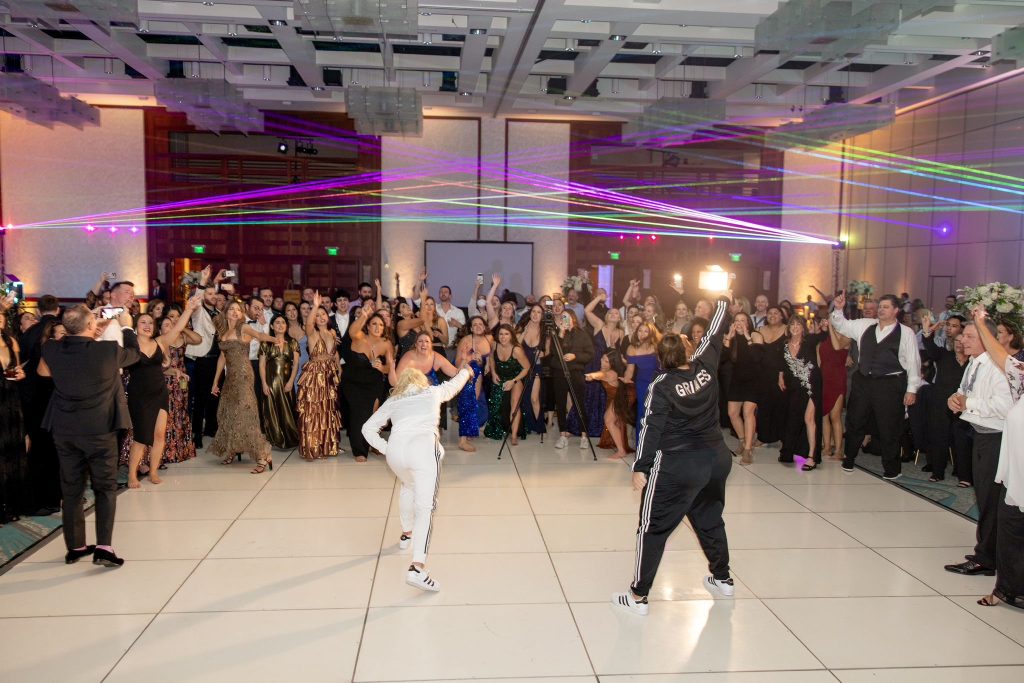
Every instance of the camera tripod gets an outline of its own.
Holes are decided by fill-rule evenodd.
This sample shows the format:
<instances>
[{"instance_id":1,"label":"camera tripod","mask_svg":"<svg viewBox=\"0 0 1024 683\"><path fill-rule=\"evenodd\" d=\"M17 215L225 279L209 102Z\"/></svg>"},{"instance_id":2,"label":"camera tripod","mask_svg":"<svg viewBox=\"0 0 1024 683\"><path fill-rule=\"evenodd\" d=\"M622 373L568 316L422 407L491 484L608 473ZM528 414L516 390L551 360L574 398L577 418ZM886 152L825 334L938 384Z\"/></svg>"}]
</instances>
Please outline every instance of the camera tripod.
<instances>
[{"instance_id":1,"label":"camera tripod","mask_svg":"<svg viewBox=\"0 0 1024 683\"><path fill-rule=\"evenodd\" d=\"M543 322L544 328L552 342L555 354L559 360L568 388L569 395L572 399L572 407L578 414L581 426L594 461L597 461L597 455L587 427L586 418L582 410L583 403L576 394L571 378L571 374L567 364L553 320L549 312L545 312ZM512 418L520 409L523 400L527 393L524 388L518 399L510 409L510 424L498 452L497 458L501 460L501 455L511 435L511 426ZM542 337L539 348L534 353L532 372L536 381L539 374L536 360L544 341ZM543 443L543 434L541 434L541 443Z\"/></svg>"}]
</instances>

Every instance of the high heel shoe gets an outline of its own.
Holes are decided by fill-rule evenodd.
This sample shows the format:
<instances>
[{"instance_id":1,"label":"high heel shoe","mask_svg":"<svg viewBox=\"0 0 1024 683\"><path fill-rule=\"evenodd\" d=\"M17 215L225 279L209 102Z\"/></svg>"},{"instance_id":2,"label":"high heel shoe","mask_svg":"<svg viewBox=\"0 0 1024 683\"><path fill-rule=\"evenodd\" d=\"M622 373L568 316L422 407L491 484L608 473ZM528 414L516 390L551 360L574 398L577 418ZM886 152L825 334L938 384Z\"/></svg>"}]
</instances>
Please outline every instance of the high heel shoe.
<instances>
[{"instance_id":1,"label":"high heel shoe","mask_svg":"<svg viewBox=\"0 0 1024 683\"><path fill-rule=\"evenodd\" d=\"M268 470L273 470L273 465L272 458L269 457L264 460L257 461L257 466L250 472L253 474L261 474Z\"/></svg>"}]
</instances>

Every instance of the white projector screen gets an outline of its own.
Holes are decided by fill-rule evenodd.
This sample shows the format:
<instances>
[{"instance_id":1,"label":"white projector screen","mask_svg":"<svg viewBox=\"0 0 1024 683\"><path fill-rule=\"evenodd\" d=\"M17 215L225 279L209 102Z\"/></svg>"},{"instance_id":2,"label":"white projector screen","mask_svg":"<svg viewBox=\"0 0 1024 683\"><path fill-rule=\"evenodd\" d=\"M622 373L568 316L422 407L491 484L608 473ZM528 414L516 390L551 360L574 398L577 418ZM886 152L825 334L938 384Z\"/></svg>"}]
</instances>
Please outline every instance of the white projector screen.
<instances>
[{"instance_id":1,"label":"white projector screen","mask_svg":"<svg viewBox=\"0 0 1024 683\"><path fill-rule=\"evenodd\" d=\"M525 295L533 291L533 242L437 241L428 240L424 242L426 268L428 272L430 292L436 297L440 286L447 285L452 288L454 305L465 307L473 291L477 273L483 273L484 283L480 293L484 296L491 286L491 273L499 273L503 279L498 291L506 289Z\"/></svg>"}]
</instances>

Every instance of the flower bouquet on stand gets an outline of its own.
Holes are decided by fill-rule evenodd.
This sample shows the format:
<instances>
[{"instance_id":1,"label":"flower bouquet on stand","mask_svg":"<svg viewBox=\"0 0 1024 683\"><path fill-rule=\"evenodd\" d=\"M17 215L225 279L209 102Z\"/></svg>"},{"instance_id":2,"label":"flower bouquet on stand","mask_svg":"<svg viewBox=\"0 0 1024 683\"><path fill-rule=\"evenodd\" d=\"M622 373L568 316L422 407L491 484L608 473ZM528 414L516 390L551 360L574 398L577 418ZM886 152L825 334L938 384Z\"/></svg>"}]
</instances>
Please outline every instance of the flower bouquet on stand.
<instances>
[{"instance_id":1,"label":"flower bouquet on stand","mask_svg":"<svg viewBox=\"0 0 1024 683\"><path fill-rule=\"evenodd\" d=\"M561 283L561 288L563 295L568 296L569 290L574 290L582 294L590 289L589 275L585 270L581 269L577 275L569 276Z\"/></svg>"},{"instance_id":2,"label":"flower bouquet on stand","mask_svg":"<svg viewBox=\"0 0 1024 683\"><path fill-rule=\"evenodd\" d=\"M957 289L957 310L963 313L970 319L972 310L979 305L984 306L993 322L1011 327L1018 332L1024 331L1024 290L1004 283L998 282Z\"/></svg>"},{"instance_id":3,"label":"flower bouquet on stand","mask_svg":"<svg viewBox=\"0 0 1024 683\"><path fill-rule=\"evenodd\" d=\"M858 311L862 311L866 300L870 298L874 295L875 289L873 285L869 282L861 280L851 280L847 287L847 293L848 307L854 308Z\"/></svg>"},{"instance_id":4,"label":"flower bouquet on stand","mask_svg":"<svg viewBox=\"0 0 1024 683\"><path fill-rule=\"evenodd\" d=\"M181 277L179 283L180 300L185 301L192 295L194 288L201 284L201 271L186 271Z\"/></svg>"}]
</instances>

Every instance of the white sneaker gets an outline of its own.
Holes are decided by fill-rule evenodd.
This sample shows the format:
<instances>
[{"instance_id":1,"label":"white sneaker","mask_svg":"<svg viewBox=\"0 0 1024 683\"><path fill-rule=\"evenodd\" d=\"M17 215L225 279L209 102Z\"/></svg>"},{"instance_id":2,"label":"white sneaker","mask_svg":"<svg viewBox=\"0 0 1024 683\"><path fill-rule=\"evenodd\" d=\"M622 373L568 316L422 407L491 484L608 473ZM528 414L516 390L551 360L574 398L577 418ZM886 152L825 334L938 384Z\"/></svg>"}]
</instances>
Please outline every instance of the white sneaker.
<instances>
[{"instance_id":1,"label":"white sneaker","mask_svg":"<svg viewBox=\"0 0 1024 683\"><path fill-rule=\"evenodd\" d=\"M402 551L408 549L411 544L412 536L407 536L403 533L400 537L399 543L399 547Z\"/></svg>"},{"instance_id":2,"label":"white sneaker","mask_svg":"<svg viewBox=\"0 0 1024 683\"><path fill-rule=\"evenodd\" d=\"M440 590L439 584L434 580L424 571L416 569L414 565L410 565L409 569L407 573L406 583L421 590L431 592L436 592Z\"/></svg>"},{"instance_id":3,"label":"white sneaker","mask_svg":"<svg viewBox=\"0 0 1024 683\"><path fill-rule=\"evenodd\" d=\"M898 473L892 476L886 476L888 475L882 476L883 480L892 481L898 480L902 477L902 473Z\"/></svg>"},{"instance_id":4,"label":"white sneaker","mask_svg":"<svg viewBox=\"0 0 1024 683\"><path fill-rule=\"evenodd\" d=\"M568 439L564 436L560 436L558 440L556 441L555 446L556 449L562 449L566 448L568 444Z\"/></svg>"},{"instance_id":5,"label":"white sneaker","mask_svg":"<svg viewBox=\"0 0 1024 683\"><path fill-rule=\"evenodd\" d=\"M587 437L585 436L581 436L579 444L579 448L582 450L588 448L588 444Z\"/></svg>"},{"instance_id":6,"label":"white sneaker","mask_svg":"<svg viewBox=\"0 0 1024 683\"><path fill-rule=\"evenodd\" d=\"M704 585L707 590L713 594L717 594L723 597L733 597L735 593L735 588L733 579L719 580L710 575L705 577L704 581Z\"/></svg>"},{"instance_id":7,"label":"white sneaker","mask_svg":"<svg viewBox=\"0 0 1024 683\"><path fill-rule=\"evenodd\" d=\"M611 600L614 605L631 613L643 616L647 616L649 611L649 607L646 596L639 601L634 600L631 590L624 593L616 593L612 595Z\"/></svg>"}]
</instances>

